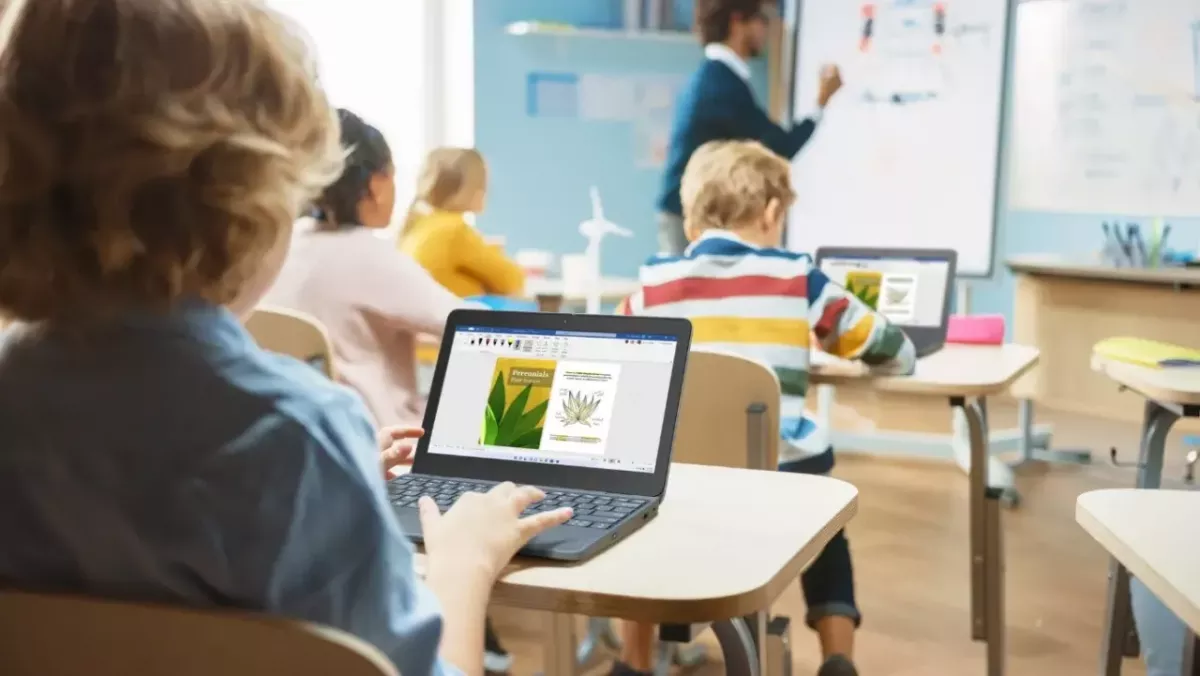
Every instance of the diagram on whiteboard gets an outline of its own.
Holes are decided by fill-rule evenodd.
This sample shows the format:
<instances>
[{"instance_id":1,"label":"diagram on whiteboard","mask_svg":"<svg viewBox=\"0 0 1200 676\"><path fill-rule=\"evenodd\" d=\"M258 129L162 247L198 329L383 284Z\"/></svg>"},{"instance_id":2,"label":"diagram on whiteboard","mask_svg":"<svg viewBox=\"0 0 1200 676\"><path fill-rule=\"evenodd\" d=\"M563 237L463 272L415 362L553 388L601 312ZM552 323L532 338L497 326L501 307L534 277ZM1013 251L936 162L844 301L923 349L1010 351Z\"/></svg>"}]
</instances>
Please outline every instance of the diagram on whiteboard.
<instances>
[{"instance_id":1,"label":"diagram on whiteboard","mask_svg":"<svg viewBox=\"0 0 1200 676\"><path fill-rule=\"evenodd\" d=\"M1189 0L1071 0L1061 3L1031 3L1021 6L1015 71L1012 206L1030 210L1112 214L1192 215L1200 211L1200 2Z\"/></svg>"},{"instance_id":2,"label":"diagram on whiteboard","mask_svg":"<svg viewBox=\"0 0 1200 676\"><path fill-rule=\"evenodd\" d=\"M865 102L901 105L927 101L947 95L953 80L953 55L948 59L945 52L946 41L987 40L990 26L958 24L948 29L948 3L940 1L894 0L886 3L866 2L861 7L862 29L858 47L864 63L861 96Z\"/></svg>"},{"instance_id":3,"label":"diagram on whiteboard","mask_svg":"<svg viewBox=\"0 0 1200 676\"><path fill-rule=\"evenodd\" d=\"M846 86L829 103L814 136L795 159L793 179L798 196L789 218L788 245L806 252L821 246L850 246L951 248L957 250L962 274L982 274L990 270L1009 6L1005 0L807 0L801 5L794 108L800 118L813 108L818 86L816 75L822 64L838 64ZM882 287L880 302L901 315L907 288L903 279Z\"/></svg>"}]
</instances>

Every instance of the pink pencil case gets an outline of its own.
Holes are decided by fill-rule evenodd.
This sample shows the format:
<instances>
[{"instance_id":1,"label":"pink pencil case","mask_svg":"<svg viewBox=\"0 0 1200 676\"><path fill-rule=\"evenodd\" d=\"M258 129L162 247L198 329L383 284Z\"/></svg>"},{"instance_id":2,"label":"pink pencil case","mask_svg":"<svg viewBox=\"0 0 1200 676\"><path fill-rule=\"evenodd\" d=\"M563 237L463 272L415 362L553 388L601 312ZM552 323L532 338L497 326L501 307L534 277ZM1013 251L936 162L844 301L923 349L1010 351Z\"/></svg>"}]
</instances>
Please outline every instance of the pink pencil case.
<instances>
[{"instance_id":1,"label":"pink pencil case","mask_svg":"<svg viewBox=\"0 0 1200 676\"><path fill-rule=\"evenodd\" d=\"M1005 320L1003 315L994 314L990 315L953 315L949 317L946 343L988 345L998 345L1003 344L1005 335Z\"/></svg>"}]
</instances>

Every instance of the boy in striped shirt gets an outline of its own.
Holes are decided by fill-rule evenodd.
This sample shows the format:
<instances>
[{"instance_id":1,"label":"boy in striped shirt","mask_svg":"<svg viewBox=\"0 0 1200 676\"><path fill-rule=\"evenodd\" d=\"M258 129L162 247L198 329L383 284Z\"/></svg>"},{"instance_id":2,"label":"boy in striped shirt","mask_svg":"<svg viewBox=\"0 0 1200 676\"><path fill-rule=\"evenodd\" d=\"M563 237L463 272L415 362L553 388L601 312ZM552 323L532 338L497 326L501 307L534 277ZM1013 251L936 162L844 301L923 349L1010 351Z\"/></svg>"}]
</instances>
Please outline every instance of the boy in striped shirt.
<instances>
[{"instance_id":1,"label":"boy in striped shirt","mask_svg":"<svg viewBox=\"0 0 1200 676\"><path fill-rule=\"evenodd\" d=\"M827 432L804 414L812 343L838 357L861 361L873 370L899 375L912 372L916 351L907 336L884 317L815 268L809 256L781 250L784 217L793 200L788 163L755 141L712 142L700 148L689 162L682 181L685 228L691 244L681 257L654 257L641 270L642 289L620 305L621 313L685 317L693 323L693 345L732 353L764 363L778 375L782 391L780 465L781 471L826 474L833 468L834 458ZM846 676L856 674L850 658L860 614L855 603L851 560L845 535L838 533L802 577L802 585L808 606L807 623L818 632L825 661L819 676ZM648 645L652 634L644 626L626 631L626 645ZM627 659L644 662L630 651Z\"/></svg>"}]
</instances>

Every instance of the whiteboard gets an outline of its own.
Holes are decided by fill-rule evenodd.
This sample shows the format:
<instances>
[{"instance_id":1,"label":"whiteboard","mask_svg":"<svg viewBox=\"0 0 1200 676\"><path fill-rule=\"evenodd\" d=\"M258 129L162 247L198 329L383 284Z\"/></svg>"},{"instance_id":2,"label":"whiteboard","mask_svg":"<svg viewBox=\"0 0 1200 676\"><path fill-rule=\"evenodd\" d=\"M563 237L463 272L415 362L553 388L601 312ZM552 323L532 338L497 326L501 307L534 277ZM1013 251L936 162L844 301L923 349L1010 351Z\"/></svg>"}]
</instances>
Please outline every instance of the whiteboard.
<instances>
[{"instance_id":1,"label":"whiteboard","mask_svg":"<svg viewBox=\"0 0 1200 676\"><path fill-rule=\"evenodd\" d=\"M788 222L788 247L810 252L821 246L950 248L957 251L960 274L985 277L991 272L1011 4L1006 0L870 0L803 0L799 10L793 111L800 120L816 107L820 65L835 62L841 69L845 86L830 102L815 133L794 161L793 182L798 196Z\"/></svg>"},{"instance_id":2,"label":"whiteboard","mask_svg":"<svg viewBox=\"0 0 1200 676\"><path fill-rule=\"evenodd\" d=\"M1200 211L1200 0L1054 0L1021 5L1018 17L1010 204L1014 209L1118 215L1194 216Z\"/></svg>"}]
</instances>

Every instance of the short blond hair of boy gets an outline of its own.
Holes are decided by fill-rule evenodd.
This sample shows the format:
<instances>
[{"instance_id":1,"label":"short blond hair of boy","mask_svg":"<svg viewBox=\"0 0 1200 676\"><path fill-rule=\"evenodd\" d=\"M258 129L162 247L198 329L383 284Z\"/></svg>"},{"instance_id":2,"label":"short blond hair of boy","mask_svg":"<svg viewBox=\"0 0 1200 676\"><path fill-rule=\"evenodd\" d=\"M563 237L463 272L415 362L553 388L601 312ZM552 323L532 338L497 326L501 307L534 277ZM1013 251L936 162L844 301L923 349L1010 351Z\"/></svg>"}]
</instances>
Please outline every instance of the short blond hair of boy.
<instances>
[{"instance_id":1,"label":"short blond hair of boy","mask_svg":"<svg viewBox=\"0 0 1200 676\"><path fill-rule=\"evenodd\" d=\"M681 181L681 194L684 218L690 231L699 232L710 229L725 229L737 227L761 216L772 200L778 200L782 208L790 207L795 198L790 179L790 167L787 161L756 141L716 141L705 144L695 151L688 163Z\"/></svg>"}]
</instances>

